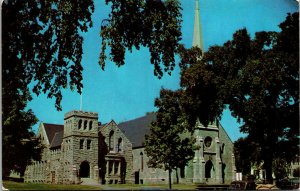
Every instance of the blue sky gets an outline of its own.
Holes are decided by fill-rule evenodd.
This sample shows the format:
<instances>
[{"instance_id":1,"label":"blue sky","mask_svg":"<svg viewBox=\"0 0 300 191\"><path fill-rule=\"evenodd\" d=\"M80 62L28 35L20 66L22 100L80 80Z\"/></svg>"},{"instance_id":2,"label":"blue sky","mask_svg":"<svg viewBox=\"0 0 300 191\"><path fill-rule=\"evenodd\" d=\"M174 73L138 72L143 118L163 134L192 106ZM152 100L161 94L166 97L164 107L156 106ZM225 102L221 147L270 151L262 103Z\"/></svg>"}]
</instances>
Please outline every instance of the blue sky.
<instances>
[{"instance_id":1,"label":"blue sky","mask_svg":"<svg viewBox=\"0 0 300 191\"><path fill-rule=\"evenodd\" d=\"M155 111L154 103L154 99L159 96L159 92L162 87L174 90L179 89L179 70L177 66L170 76L166 74L161 80L157 79L153 74L153 67L150 63L149 52L144 47L139 51L127 52L125 60L125 65L119 68L113 63L107 60L105 71L101 71L98 61L101 40L99 34L101 21L106 18L110 10L109 6L105 5L104 0L95 1L95 10L93 17L94 26L88 32L84 34L83 56L82 63L84 69L83 74L83 84L84 86L82 99L83 105L83 110L88 111L98 112L99 116L99 121L105 123L113 119L117 122L121 122L143 116L146 112ZM246 27L252 38L257 31L279 31L278 24L284 21L288 12L294 12L298 10L298 3L294 0L200 0L199 6L203 32L204 46L206 51L211 45L221 45L232 38L232 34L237 30ZM62 105L63 111L57 112L54 106L54 100L47 99L45 95L33 96L34 99L28 104L28 108L32 109L40 121L33 129L37 129L38 125L41 121L49 123L63 124L63 117L66 112L73 110L79 110L80 106L80 95L70 90L63 90L63 96ZM180 0L183 9L182 12L183 19L182 28L182 42L187 47L191 47L193 34L194 11L195 0ZM221 122L233 142L243 135L239 131L238 125L235 119L231 117L230 111L225 109Z\"/></svg>"}]
</instances>

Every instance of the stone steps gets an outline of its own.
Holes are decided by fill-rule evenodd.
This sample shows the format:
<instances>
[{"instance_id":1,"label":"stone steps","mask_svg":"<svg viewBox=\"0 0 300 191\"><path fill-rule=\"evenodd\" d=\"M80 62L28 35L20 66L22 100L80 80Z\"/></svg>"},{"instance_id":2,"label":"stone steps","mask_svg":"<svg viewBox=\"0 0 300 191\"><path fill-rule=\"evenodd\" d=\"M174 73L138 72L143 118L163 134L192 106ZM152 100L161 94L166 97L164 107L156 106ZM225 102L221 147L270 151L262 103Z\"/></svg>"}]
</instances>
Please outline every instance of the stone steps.
<instances>
[{"instance_id":1,"label":"stone steps","mask_svg":"<svg viewBox=\"0 0 300 191\"><path fill-rule=\"evenodd\" d=\"M95 180L91 178L81 178L81 182L82 180L81 185L99 185L100 183Z\"/></svg>"}]
</instances>

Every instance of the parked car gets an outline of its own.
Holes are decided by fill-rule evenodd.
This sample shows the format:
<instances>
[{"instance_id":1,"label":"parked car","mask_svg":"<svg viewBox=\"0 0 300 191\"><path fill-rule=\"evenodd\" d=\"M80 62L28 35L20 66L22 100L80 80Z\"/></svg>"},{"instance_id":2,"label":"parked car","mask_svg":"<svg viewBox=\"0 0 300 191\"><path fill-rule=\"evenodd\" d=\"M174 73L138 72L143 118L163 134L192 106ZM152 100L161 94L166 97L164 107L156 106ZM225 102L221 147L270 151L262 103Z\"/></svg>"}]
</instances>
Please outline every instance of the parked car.
<instances>
[{"instance_id":1,"label":"parked car","mask_svg":"<svg viewBox=\"0 0 300 191\"><path fill-rule=\"evenodd\" d=\"M251 181L235 181L231 182L231 183L228 189L231 190L256 190L256 186L255 182Z\"/></svg>"},{"instance_id":2,"label":"parked car","mask_svg":"<svg viewBox=\"0 0 300 191\"><path fill-rule=\"evenodd\" d=\"M299 189L300 187L300 183L299 178L291 178L289 179L285 178L287 179L282 179L276 182L276 186L281 189Z\"/></svg>"}]
</instances>

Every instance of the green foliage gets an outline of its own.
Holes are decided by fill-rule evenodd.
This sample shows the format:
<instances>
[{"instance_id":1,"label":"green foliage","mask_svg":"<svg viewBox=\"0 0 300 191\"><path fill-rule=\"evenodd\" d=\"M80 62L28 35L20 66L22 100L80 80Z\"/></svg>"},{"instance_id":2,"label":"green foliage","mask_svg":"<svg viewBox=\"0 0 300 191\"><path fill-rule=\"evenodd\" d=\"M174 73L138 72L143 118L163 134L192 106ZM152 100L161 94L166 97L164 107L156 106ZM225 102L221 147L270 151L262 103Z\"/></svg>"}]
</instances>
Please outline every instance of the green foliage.
<instances>
[{"instance_id":1,"label":"green foliage","mask_svg":"<svg viewBox=\"0 0 300 191\"><path fill-rule=\"evenodd\" d=\"M217 117L219 117L223 110L222 99L219 95L217 87L220 79L216 77L214 73L211 69L210 63L206 63L203 59L200 59L202 56L201 50L196 47L189 49L185 49L182 45L180 48L180 55L181 59L180 63L181 71L181 79L180 83L181 87L185 90L183 94L182 104L188 120L190 127L194 127L195 125L196 119L199 119L202 124L206 126L210 123L214 122Z\"/></svg>"},{"instance_id":2,"label":"green foliage","mask_svg":"<svg viewBox=\"0 0 300 191\"><path fill-rule=\"evenodd\" d=\"M164 72L168 72L170 75L175 66L175 61L174 57L181 39L181 8L178 0L126 0L122 1L114 0L106 0L106 4L111 4L111 12L108 19L104 20L102 24L102 29L100 35L102 39L102 46L99 61L100 66L104 71L106 56L106 47L110 46L110 60L116 63L117 67L124 64L125 53L127 48L131 52L133 47L139 50L141 46L147 47L151 54L151 62L154 66L154 75L160 78L163 76L162 63L164 67Z\"/></svg>"},{"instance_id":3,"label":"green foliage","mask_svg":"<svg viewBox=\"0 0 300 191\"><path fill-rule=\"evenodd\" d=\"M150 135L146 135L145 148L146 153L149 157L148 166L155 168L160 168L166 170L170 172L174 169L186 166L188 161L192 159L194 155L193 149L193 145L194 141L191 137L191 133L188 132L186 128L187 124L181 108L181 103L180 98L182 92L179 90L174 92L170 90L162 89L160 92L160 98L155 99L155 106L159 109L157 113L157 120L151 124L150 130L151 130Z\"/></svg>"},{"instance_id":4,"label":"green foliage","mask_svg":"<svg viewBox=\"0 0 300 191\"><path fill-rule=\"evenodd\" d=\"M254 39L251 39L246 29L242 29L235 32L232 40L227 42L222 46L212 46L202 57L199 49L193 48L189 50L180 47L181 66L182 70L181 85L185 90L186 104L185 108L188 113L190 123L193 124L198 117L205 126L221 115L225 105L228 104L233 115L244 122L241 131L248 134L248 140L258 145L260 149L258 156L253 158L263 160L267 175L267 179L271 181L273 164L272 161L276 156L280 156L287 161L291 161L299 149L298 143L299 143L299 74L299 33L298 29L299 19L299 13L289 14L284 22L280 24L281 32L256 32Z\"/></svg>"},{"instance_id":5,"label":"green foliage","mask_svg":"<svg viewBox=\"0 0 300 191\"><path fill-rule=\"evenodd\" d=\"M55 105L58 110L62 110L60 104L62 97L61 91L69 85L72 90L76 87L79 93L82 87L82 68L81 64L83 39L79 32L86 32L88 27L92 27L91 17L94 7L92 0L81 1L73 0L52 0L42 1L34 0L30 1L14 0L2 2L2 16L3 20L2 39L2 89L3 143L3 170L5 177L12 168L18 172L24 173L27 162L32 158L38 160L40 148L36 147L38 144L38 140L32 139L34 135L30 128L38 121L32 111L26 109L27 102L31 100L30 90L37 95L41 93L47 94L48 98L55 98ZM28 89L30 84L32 89Z\"/></svg>"},{"instance_id":6,"label":"green foliage","mask_svg":"<svg viewBox=\"0 0 300 191\"><path fill-rule=\"evenodd\" d=\"M62 97L61 90L69 85L71 89L77 88L77 92L81 92L82 70L81 64L83 39L79 32L86 32L88 28L92 26L91 15L94 10L93 0L81 1L68 0L28 1L13 0L3 2L2 8L3 18L3 25L5 26L2 31L3 36L3 72L4 86L4 91L8 91L7 86L22 92L28 91L28 84L33 83L33 92L38 95L43 92L48 94L48 98L56 97L55 105L58 110L62 110L60 104Z\"/></svg>"},{"instance_id":7,"label":"green foliage","mask_svg":"<svg viewBox=\"0 0 300 191\"><path fill-rule=\"evenodd\" d=\"M258 144L249 140L248 138L241 138L234 142L234 147L235 163L237 171L237 172L241 172L245 175L250 175L251 171L251 165L257 166L260 165L261 161L262 161L260 153L260 148Z\"/></svg>"},{"instance_id":8,"label":"green foliage","mask_svg":"<svg viewBox=\"0 0 300 191\"><path fill-rule=\"evenodd\" d=\"M25 171L27 164L30 164L31 159L40 160L40 154L41 149L39 140L34 138L34 134L31 130L31 128L37 121L35 116L31 110L25 110L26 105L26 101L19 102L19 100L15 100L12 104L3 108L3 113L2 117L3 121L2 138L2 146L3 176L9 176L10 170L14 170L21 173L22 176ZM3 102L7 101L7 94L3 91Z\"/></svg>"}]
</instances>

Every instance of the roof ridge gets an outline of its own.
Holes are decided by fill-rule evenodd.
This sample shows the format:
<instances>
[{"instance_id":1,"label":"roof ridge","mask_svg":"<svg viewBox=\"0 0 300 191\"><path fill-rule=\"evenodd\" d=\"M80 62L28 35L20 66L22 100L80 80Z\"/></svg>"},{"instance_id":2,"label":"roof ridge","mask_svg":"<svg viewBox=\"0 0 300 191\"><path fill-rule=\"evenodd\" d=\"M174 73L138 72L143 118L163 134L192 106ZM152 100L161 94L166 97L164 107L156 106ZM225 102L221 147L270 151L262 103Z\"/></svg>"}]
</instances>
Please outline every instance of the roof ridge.
<instances>
[{"instance_id":1,"label":"roof ridge","mask_svg":"<svg viewBox=\"0 0 300 191\"><path fill-rule=\"evenodd\" d=\"M118 124L129 122L134 121L138 119L145 118L150 115L155 114L157 113L153 111L154 112L147 112L145 115L135 118L125 121L119 122Z\"/></svg>"},{"instance_id":2,"label":"roof ridge","mask_svg":"<svg viewBox=\"0 0 300 191\"><path fill-rule=\"evenodd\" d=\"M103 124L103 126L100 125L101 129L97 130L100 131L102 131L100 130L108 126L109 124L113 123L117 125L119 125L112 119L110 122Z\"/></svg>"}]
</instances>

